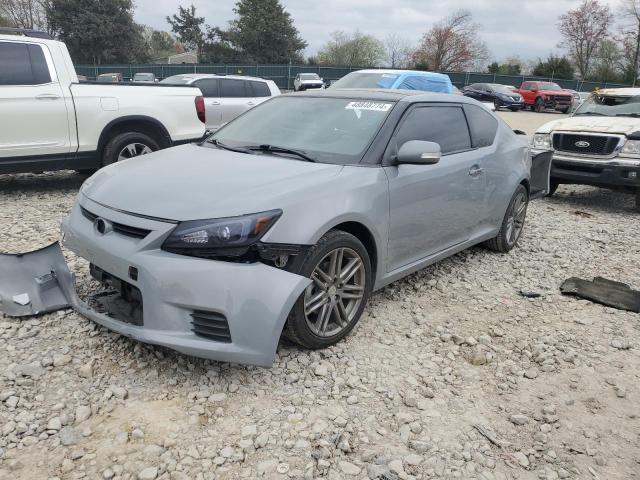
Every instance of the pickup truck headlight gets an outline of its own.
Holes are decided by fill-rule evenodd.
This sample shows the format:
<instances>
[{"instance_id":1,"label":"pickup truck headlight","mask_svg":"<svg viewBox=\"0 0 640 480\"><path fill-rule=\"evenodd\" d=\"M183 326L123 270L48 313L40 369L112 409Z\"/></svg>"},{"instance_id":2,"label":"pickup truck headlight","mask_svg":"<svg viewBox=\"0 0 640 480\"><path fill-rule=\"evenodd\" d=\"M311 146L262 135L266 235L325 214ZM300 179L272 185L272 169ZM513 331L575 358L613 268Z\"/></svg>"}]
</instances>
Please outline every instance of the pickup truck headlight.
<instances>
[{"instance_id":1,"label":"pickup truck headlight","mask_svg":"<svg viewBox=\"0 0 640 480\"><path fill-rule=\"evenodd\" d=\"M550 134L540 134L536 133L533 137L532 142L532 147L537 149L550 150L552 149L551 144L551 138Z\"/></svg>"},{"instance_id":2,"label":"pickup truck headlight","mask_svg":"<svg viewBox=\"0 0 640 480\"><path fill-rule=\"evenodd\" d=\"M621 154L638 156L639 154L640 156L640 141L636 140L627 140L624 145L621 151Z\"/></svg>"},{"instance_id":3,"label":"pickup truck headlight","mask_svg":"<svg viewBox=\"0 0 640 480\"><path fill-rule=\"evenodd\" d=\"M274 224L282 213L281 209L235 217L180 222L163 244L162 249L172 253L205 258L239 257L245 255L251 246L258 242Z\"/></svg>"}]
</instances>

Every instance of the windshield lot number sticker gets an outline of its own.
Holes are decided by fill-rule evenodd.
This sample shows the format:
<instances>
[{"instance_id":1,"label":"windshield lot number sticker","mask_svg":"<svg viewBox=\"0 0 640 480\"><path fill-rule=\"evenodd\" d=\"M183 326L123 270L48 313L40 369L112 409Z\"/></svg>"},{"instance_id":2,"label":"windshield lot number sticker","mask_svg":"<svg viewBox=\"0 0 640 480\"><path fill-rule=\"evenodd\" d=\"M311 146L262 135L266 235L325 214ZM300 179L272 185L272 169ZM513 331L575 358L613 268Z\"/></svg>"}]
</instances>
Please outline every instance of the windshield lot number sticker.
<instances>
[{"instance_id":1,"label":"windshield lot number sticker","mask_svg":"<svg viewBox=\"0 0 640 480\"><path fill-rule=\"evenodd\" d=\"M363 101L357 102L351 102L346 105L344 109L355 110L363 110L370 111L387 112L391 108L392 104L388 103L383 103Z\"/></svg>"}]
</instances>

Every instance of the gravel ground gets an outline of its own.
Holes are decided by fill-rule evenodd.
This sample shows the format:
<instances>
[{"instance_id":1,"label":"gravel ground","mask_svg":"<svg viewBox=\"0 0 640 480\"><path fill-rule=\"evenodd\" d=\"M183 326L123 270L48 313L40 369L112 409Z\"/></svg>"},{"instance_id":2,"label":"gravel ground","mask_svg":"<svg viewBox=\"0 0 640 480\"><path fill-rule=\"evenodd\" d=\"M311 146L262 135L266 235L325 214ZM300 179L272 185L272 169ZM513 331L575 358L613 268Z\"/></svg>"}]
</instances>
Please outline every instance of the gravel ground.
<instances>
[{"instance_id":1,"label":"gravel ground","mask_svg":"<svg viewBox=\"0 0 640 480\"><path fill-rule=\"evenodd\" d=\"M282 343L272 370L209 362L144 345L105 331L69 310L24 320L0 319L0 479L235 479L240 478L417 479L440 478L477 479L640 479L640 385L640 316L559 295L559 286L568 276L603 276L640 287L640 215L632 211L632 197L595 188L562 186L555 197L532 202L520 247L504 256L475 247L375 293L357 329L344 341L329 350L310 352ZM40 247L59 238L58 224L70 208L83 178L68 171L55 174L0 176L0 251L22 252ZM504 113L505 120L529 132L553 114ZM65 252L82 288L88 288L87 263ZM531 300L519 294L522 289L542 294Z\"/></svg>"}]
</instances>

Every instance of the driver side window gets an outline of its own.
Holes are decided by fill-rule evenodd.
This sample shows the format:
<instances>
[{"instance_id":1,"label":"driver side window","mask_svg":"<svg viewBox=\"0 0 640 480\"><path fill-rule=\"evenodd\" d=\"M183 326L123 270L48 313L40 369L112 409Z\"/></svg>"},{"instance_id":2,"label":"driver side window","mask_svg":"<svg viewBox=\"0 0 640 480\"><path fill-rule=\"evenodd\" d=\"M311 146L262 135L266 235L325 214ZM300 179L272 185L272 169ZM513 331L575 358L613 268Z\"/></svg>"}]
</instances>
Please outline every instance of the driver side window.
<instances>
[{"instance_id":1,"label":"driver side window","mask_svg":"<svg viewBox=\"0 0 640 480\"><path fill-rule=\"evenodd\" d=\"M396 148L400 148L405 142L412 140L418 140L434 142L440 144L442 156L471 149L471 139L465 115L461 106L421 106L412 109L404 118L395 135Z\"/></svg>"}]
</instances>

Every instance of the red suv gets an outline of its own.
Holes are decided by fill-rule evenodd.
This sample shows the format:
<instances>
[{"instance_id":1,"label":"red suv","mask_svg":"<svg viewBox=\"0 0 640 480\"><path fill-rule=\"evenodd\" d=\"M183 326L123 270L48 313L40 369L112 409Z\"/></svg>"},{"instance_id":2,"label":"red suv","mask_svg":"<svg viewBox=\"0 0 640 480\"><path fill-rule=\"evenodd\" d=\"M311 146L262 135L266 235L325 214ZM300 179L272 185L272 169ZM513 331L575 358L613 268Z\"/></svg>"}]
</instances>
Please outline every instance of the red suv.
<instances>
[{"instance_id":1,"label":"red suv","mask_svg":"<svg viewBox=\"0 0 640 480\"><path fill-rule=\"evenodd\" d=\"M552 109L557 110L563 113L568 113L571 108L573 97L571 92L563 89L557 84L552 82L532 81L524 81L520 88L515 90L518 93L523 97L525 108L530 107L536 111L541 112L546 109Z\"/></svg>"}]
</instances>

